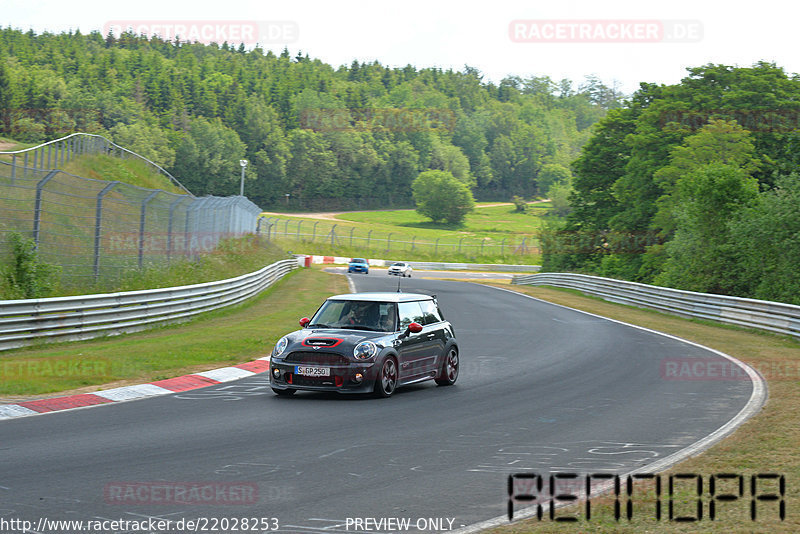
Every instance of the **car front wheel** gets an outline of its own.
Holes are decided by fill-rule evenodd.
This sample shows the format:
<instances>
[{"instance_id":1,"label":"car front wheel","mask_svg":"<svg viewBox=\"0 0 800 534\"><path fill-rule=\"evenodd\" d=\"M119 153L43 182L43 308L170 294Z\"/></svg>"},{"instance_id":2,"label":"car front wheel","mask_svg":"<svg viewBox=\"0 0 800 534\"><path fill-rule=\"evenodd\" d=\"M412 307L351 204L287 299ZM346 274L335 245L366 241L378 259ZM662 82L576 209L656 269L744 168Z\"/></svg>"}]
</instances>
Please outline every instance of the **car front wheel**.
<instances>
[{"instance_id":1,"label":"car front wheel","mask_svg":"<svg viewBox=\"0 0 800 534\"><path fill-rule=\"evenodd\" d=\"M453 385L457 380L459 372L459 357L457 347L451 347L448 351L446 356L442 364L442 368L439 377L435 380L437 385L444 386Z\"/></svg>"},{"instance_id":2,"label":"car front wheel","mask_svg":"<svg viewBox=\"0 0 800 534\"><path fill-rule=\"evenodd\" d=\"M385 398L390 397L396 388L398 376L397 365L393 357L388 357L383 363L379 375L375 381L374 392L375 396Z\"/></svg>"}]
</instances>

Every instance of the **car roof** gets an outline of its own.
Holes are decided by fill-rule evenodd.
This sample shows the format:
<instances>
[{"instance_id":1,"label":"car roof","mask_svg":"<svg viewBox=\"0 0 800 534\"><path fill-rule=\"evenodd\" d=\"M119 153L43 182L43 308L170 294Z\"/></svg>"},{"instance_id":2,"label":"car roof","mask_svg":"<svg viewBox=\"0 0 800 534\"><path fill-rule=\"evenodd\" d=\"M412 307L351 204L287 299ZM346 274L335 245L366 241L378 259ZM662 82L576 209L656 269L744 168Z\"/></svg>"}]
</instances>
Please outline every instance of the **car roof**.
<instances>
[{"instance_id":1,"label":"car roof","mask_svg":"<svg viewBox=\"0 0 800 534\"><path fill-rule=\"evenodd\" d=\"M376 292L365 292L363 293L354 293L331 296L327 300L367 301L388 302L405 302L423 300L430 300L435 298L429 295L410 293Z\"/></svg>"}]
</instances>

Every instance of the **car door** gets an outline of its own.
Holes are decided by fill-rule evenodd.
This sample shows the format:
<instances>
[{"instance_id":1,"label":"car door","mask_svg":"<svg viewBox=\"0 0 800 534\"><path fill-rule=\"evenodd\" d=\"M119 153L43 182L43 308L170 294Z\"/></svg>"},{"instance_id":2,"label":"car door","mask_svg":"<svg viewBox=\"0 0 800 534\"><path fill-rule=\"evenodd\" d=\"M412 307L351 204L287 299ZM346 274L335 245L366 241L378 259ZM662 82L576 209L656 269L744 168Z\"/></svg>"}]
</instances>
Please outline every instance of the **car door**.
<instances>
[{"instance_id":1,"label":"car door","mask_svg":"<svg viewBox=\"0 0 800 534\"><path fill-rule=\"evenodd\" d=\"M423 331L420 333L425 336L428 344L427 349L430 355L426 362L425 371L436 371L443 357L448 339L444 321L439 308L433 300L425 300L420 302L423 315Z\"/></svg>"},{"instance_id":2,"label":"car door","mask_svg":"<svg viewBox=\"0 0 800 534\"><path fill-rule=\"evenodd\" d=\"M400 382L408 382L426 376L430 368L430 359L432 355L431 343L424 329L424 317L419 301L398 303L399 328L404 332L411 322L415 322L423 326L423 330L418 333L411 333L400 341L397 348L399 358Z\"/></svg>"}]
</instances>

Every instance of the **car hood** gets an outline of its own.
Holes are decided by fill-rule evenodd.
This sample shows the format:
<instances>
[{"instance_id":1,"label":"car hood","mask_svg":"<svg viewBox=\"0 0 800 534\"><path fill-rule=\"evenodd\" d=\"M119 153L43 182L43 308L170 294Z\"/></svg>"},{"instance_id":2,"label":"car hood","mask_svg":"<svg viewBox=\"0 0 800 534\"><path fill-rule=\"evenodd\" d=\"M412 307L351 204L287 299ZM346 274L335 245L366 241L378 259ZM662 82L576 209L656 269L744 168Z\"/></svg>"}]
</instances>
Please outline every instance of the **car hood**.
<instances>
[{"instance_id":1,"label":"car hood","mask_svg":"<svg viewBox=\"0 0 800 534\"><path fill-rule=\"evenodd\" d=\"M290 344L306 346L312 348L316 346L321 349L326 348L340 348L344 346L348 346L352 347L365 340L370 340L381 345L385 337L388 340L396 337L397 333L356 330L333 328L311 328L293 332L289 337ZM333 344L329 344L326 340L336 340L340 342Z\"/></svg>"}]
</instances>

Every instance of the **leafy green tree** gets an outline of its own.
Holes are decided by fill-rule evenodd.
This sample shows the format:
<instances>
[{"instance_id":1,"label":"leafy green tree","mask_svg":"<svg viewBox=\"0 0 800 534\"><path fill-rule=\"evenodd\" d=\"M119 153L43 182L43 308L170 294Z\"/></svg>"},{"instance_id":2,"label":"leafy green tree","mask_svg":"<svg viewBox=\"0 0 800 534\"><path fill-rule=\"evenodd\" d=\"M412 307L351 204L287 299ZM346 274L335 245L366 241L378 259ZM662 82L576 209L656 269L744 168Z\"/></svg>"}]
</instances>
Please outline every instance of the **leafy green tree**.
<instances>
[{"instance_id":1,"label":"leafy green tree","mask_svg":"<svg viewBox=\"0 0 800 534\"><path fill-rule=\"evenodd\" d=\"M539 173L537 182L540 191L545 192L549 191L552 186L559 183L567 183L571 181L572 175L569 169L560 164L550 163L543 165Z\"/></svg>"},{"instance_id":2,"label":"leafy green tree","mask_svg":"<svg viewBox=\"0 0 800 534\"><path fill-rule=\"evenodd\" d=\"M728 223L739 211L753 204L758 196L758 183L743 167L719 162L713 162L698 167L678 180L675 193L678 197L680 206L675 212L678 219L675 238L666 245L668 256L663 272L655 278L656 284L694 291L728 294L736 294L741 287L738 281L738 266L733 253L737 244L731 243Z\"/></svg>"},{"instance_id":3,"label":"leafy green tree","mask_svg":"<svg viewBox=\"0 0 800 534\"><path fill-rule=\"evenodd\" d=\"M416 211L425 216L431 218L434 222L445 221L450 224L461 224L467 214L474 209L474 200L468 187L449 172L438 170L429 170L419 174L412 185L413 197L417 206Z\"/></svg>"},{"instance_id":4,"label":"leafy green tree","mask_svg":"<svg viewBox=\"0 0 800 534\"><path fill-rule=\"evenodd\" d=\"M175 164L171 171L184 185L196 195L212 194L217 195L237 195L240 178L240 169L239 160L244 159L245 153L245 146L235 131L225 126L219 118L211 120L200 117L192 121L189 132L182 139L175 152Z\"/></svg>"},{"instance_id":5,"label":"leafy green tree","mask_svg":"<svg viewBox=\"0 0 800 534\"><path fill-rule=\"evenodd\" d=\"M173 166L175 159L175 150L169 145L169 139L163 130L155 126L150 126L141 122L131 124L118 123L110 131L112 139L115 143L144 157L166 168Z\"/></svg>"},{"instance_id":6,"label":"leafy green tree","mask_svg":"<svg viewBox=\"0 0 800 534\"><path fill-rule=\"evenodd\" d=\"M774 188L761 194L758 202L753 206L740 212L729 224L729 241L741 270L741 282L745 289L744 293L759 299L780 301L800 305L800 279L797 275L797 269L800 262L800 176L794 174L778 179Z\"/></svg>"}]
</instances>

